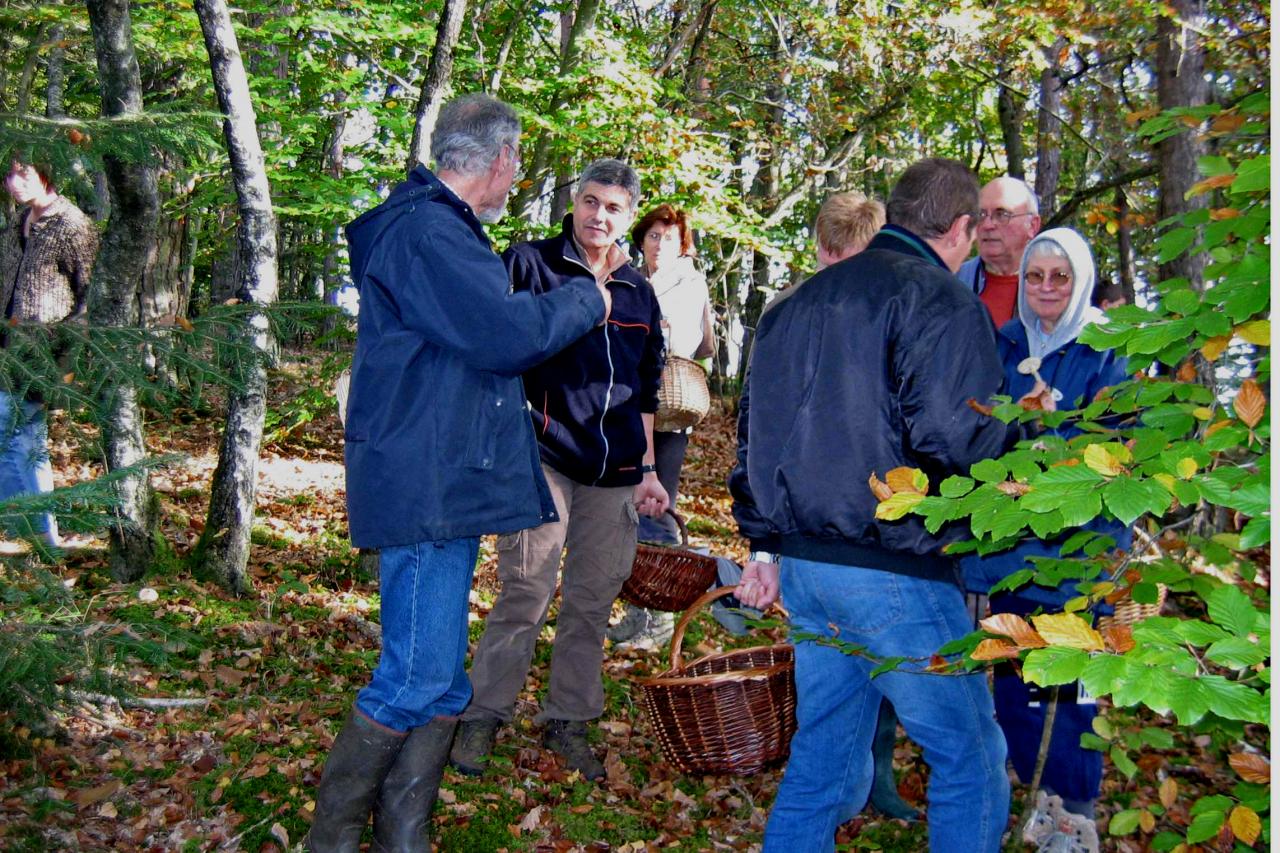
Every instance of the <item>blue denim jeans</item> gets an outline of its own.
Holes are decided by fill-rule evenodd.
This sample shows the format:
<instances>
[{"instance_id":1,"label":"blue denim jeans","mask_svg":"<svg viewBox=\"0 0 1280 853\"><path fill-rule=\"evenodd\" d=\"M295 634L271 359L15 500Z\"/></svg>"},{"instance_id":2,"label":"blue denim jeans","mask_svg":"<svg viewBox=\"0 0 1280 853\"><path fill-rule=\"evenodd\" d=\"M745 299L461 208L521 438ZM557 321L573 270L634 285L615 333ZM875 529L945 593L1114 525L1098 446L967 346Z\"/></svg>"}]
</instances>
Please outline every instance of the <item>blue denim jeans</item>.
<instances>
[{"instance_id":1,"label":"blue denim jeans","mask_svg":"<svg viewBox=\"0 0 1280 853\"><path fill-rule=\"evenodd\" d=\"M908 736L921 746L930 770L928 805L930 850L936 853L980 853L997 850L1008 820L1009 780L1005 767L1005 742L995 720L992 700L984 675L944 676L897 670L869 678L877 663L810 640L796 642L797 730L791 744L791 756L765 831L764 853L820 853L833 850L835 829L863 808L872 782L871 745L882 695L892 703ZM874 569L827 564L785 557L781 566L781 592L795 631L840 639L863 647L876 657L928 658L944 644L968 633L969 625L961 588L945 581L933 581ZM905 671L920 666L904 663Z\"/></svg>"},{"instance_id":2,"label":"blue denim jeans","mask_svg":"<svg viewBox=\"0 0 1280 853\"><path fill-rule=\"evenodd\" d=\"M53 476L47 448L47 430L44 406L0 390L0 499L7 499L20 494L43 494L53 491ZM26 517L21 527L11 532L22 536L43 535L49 544L56 547L58 542L56 521L51 514L41 513Z\"/></svg>"},{"instance_id":3,"label":"blue denim jeans","mask_svg":"<svg viewBox=\"0 0 1280 853\"><path fill-rule=\"evenodd\" d=\"M471 689L464 663L468 645L469 594L479 547L479 537L473 537L386 548L380 550L380 574L382 651L370 684L358 693L355 706L368 717L389 728L404 732L427 723L436 716L459 714L470 701Z\"/></svg>"}]
</instances>

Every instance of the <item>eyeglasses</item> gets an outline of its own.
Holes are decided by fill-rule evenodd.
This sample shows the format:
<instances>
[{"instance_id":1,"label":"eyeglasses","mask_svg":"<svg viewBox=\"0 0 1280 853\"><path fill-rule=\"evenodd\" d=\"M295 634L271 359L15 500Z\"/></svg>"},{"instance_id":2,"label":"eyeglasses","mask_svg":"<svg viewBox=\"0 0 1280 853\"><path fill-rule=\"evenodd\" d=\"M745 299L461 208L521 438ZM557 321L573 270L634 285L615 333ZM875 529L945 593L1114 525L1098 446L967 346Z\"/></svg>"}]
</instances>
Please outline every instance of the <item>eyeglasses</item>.
<instances>
[{"instance_id":1,"label":"eyeglasses","mask_svg":"<svg viewBox=\"0 0 1280 853\"><path fill-rule=\"evenodd\" d=\"M981 210L979 216L979 222L984 222L991 220L1000 225L1007 225L1013 218L1032 215L1030 212L1016 213L1003 209L998 209L994 211Z\"/></svg>"},{"instance_id":2,"label":"eyeglasses","mask_svg":"<svg viewBox=\"0 0 1280 853\"><path fill-rule=\"evenodd\" d=\"M1047 285L1055 289L1062 289L1071 285L1072 279L1071 272L1056 270L1049 275ZM1037 270L1028 270L1025 274L1026 285L1039 288L1046 286L1046 279L1044 274Z\"/></svg>"}]
</instances>

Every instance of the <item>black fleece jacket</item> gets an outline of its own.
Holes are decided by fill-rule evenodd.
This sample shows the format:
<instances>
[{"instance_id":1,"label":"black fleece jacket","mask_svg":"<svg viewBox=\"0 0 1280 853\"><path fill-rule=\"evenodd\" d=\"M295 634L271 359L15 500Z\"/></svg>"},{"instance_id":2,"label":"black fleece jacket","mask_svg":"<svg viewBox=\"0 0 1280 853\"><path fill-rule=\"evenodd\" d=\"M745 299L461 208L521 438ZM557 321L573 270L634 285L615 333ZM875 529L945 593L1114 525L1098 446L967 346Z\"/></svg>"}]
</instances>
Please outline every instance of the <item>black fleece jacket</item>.
<instances>
[{"instance_id":1,"label":"black fleece jacket","mask_svg":"<svg viewBox=\"0 0 1280 853\"><path fill-rule=\"evenodd\" d=\"M636 485L642 478L640 467L647 444L640 414L655 412L664 356L658 299L648 281L635 268L625 265L614 271L606 283L613 301L608 321L548 360L526 372L523 378L542 460L557 471L584 485L615 486ZM580 256L571 236L571 217L566 216L560 236L513 245L503 255L515 292L549 293L574 280L595 281L589 267Z\"/></svg>"}]
</instances>

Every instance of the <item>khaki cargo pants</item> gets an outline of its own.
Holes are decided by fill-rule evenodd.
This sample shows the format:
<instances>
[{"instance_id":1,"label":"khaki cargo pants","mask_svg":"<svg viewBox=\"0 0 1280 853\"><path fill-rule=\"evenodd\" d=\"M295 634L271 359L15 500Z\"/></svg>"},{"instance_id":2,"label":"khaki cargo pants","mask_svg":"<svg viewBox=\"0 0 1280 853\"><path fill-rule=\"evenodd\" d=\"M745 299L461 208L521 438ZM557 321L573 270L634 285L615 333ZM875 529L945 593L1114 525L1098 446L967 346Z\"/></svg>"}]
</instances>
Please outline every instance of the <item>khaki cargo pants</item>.
<instances>
[{"instance_id":1,"label":"khaki cargo pants","mask_svg":"<svg viewBox=\"0 0 1280 853\"><path fill-rule=\"evenodd\" d=\"M604 710L602 679L603 643L612 603L629 575L635 554L638 517L633 502L633 487L599 487L582 485L543 465L560 521L498 538L498 574L502 587L474 656L470 675L474 693L463 719L492 718L510 721L519 691L524 685L537 640L561 573L561 602L556 623L548 693L537 720L595 720ZM561 555L568 547L560 573Z\"/></svg>"}]
</instances>

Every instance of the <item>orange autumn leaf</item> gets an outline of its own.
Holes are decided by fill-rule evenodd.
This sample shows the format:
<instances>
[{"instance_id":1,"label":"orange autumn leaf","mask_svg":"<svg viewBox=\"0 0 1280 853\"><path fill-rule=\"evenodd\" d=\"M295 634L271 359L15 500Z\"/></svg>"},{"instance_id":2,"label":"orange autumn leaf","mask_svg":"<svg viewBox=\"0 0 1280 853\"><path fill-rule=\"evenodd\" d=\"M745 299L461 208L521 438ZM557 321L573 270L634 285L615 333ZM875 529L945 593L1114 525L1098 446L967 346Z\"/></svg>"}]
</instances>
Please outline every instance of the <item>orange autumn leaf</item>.
<instances>
[{"instance_id":1,"label":"orange autumn leaf","mask_svg":"<svg viewBox=\"0 0 1280 853\"><path fill-rule=\"evenodd\" d=\"M868 484L876 499L881 502L887 500L893 496L894 492L892 488L886 483L878 478L873 471L868 480Z\"/></svg>"},{"instance_id":2,"label":"orange autumn leaf","mask_svg":"<svg viewBox=\"0 0 1280 853\"><path fill-rule=\"evenodd\" d=\"M1132 628L1127 625L1113 625L1102 629L1102 634L1107 645L1114 651L1121 654L1129 651L1135 647L1135 642L1132 635Z\"/></svg>"},{"instance_id":3,"label":"orange autumn leaf","mask_svg":"<svg viewBox=\"0 0 1280 853\"><path fill-rule=\"evenodd\" d=\"M1201 348L1202 355L1210 362L1215 361L1226 349L1230 341L1230 335L1224 335L1211 338L1207 340Z\"/></svg>"},{"instance_id":4,"label":"orange autumn leaf","mask_svg":"<svg viewBox=\"0 0 1280 853\"><path fill-rule=\"evenodd\" d=\"M967 405L976 412L985 416L990 416L993 411L993 407L979 403L975 398L969 398L967 401Z\"/></svg>"},{"instance_id":5,"label":"orange autumn leaf","mask_svg":"<svg viewBox=\"0 0 1280 853\"><path fill-rule=\"evenodd\" d=\"M1229 756L1229 764L1245 781L1257 784L1270 784L1270 764L1266 757L1251 753L1234 753Z\"/></svg>"},{"instance_id":6,"label":"orange autumn leaf","mask_svg":"<svg viewBox=\"0 0 1280 853\"><path fill-rule=\"evenodd\" d=\"M1191 197L1202 194L1216 188L1224 187L1228 186L1234 182L1236 178L1236 174L1229 174L1209 177L1195 183L1186 192L1186 197Z\"/></svg>"},{"instance_id":7,"label":"orange autumn leaf","mask_svg":"<svg viewBox=\"0 0 1280 853\"><path fill-rule=\"evenodd\" d=\"M1231 207L1225 208L1215 208L1210 210L1210 217L1211 221L1219 221L1237 218L1243 215L1239 209Z\"/></svg>"},{"instance_id":8,"label":"orange autumn leaf","mask_svg":"<svg viewBox=\"0 0 1280 853\"><path fill-rule=\"evenodd\" d=\"M1195 380L1197 373L1195 365L1191 360L1186 360L1180 367L1177 372L1176 377L1180 382L1192 382Z\"/></svg>"},{"instance_id":9,"label":"orange autumn leaf","mask_svg":"<svg viewBox=\"0 0 1280 853\"><path fill-rule=\"evenodd\" d=\"M1210 124L1210 132L1222 134L1234 132L1244 125L1245 121L1245 117L1239 113L1229 112L1225 112L1214 117Z\"/></svg>"},{"instance_id":10,"label":"orange autumn leaf","mask_svg":"<svg viewBox=\"0 0 1280 853\"><path fill-rule=\"evenodd\" d=\"M1007 640L989 638L981 641L971 655L972 659L982 661L1016 658L1020 651L1017 645Z\"/></svg>"},{"instance_id":11,"label":"orange autumn leaf","mask_svg":"<svg viewBox=\"0 0 1280 853\"><path fill-rule=\"evenodd\" d=\"M1171 808L1176 800L1178 792L1178 785L1175 779L1171 776L1164 779L1159 788L1159 798L1162 805L1165 809Z\"/></svg>"},{"instance_id":12,"label":"orange autumn leaf","mask_svg":"<svg viewBox=\"0 0 1280 853\"><path fill-rule=\"evenodd\" d=\"M1245 379L1234 402L1234 408L1238 418L1252 429L1260 422L1265 412L1266 404L1266 399L1256 382L1252 379Z\"/></svg>"},{"instance_id":13,"label":"orange autumn leaf","mask_svg":"<svg viewBox=\"0 0 1280 853\"><path fill-rule=\"evenodd\" d=\"M910 492L922 495L927 494L928 486L928 477L918 469L907 467L897 467L887 472L886 477L887 484L895 493Z\"/></svg>"},{"instance_id":14,"label":"orange autumn leaf","mask_svg":"<svg viewBox=\"0 0 1280 853\"><path fill-rule=\"evenodd\" d=\"M1228 822L1237 840L1251 846L1258 838L1261 832L1262 825L1259 816L1249 807L1242 804L1234 807L1229 815Z\"/></svg>"},{"instance_id":15,"label":"orange autumn leaf","mask_svg":"<svg viewBox=\"0 0 1280 853\"><path fill-rule=\"evenodd\" d=\"M1020 648L1043 648L1048 644L1025 619L1011 613L999 613L981 620L979 624L982 629L990 633L1002 635L1011 638Z\"/></svg>"}]
</instances>

